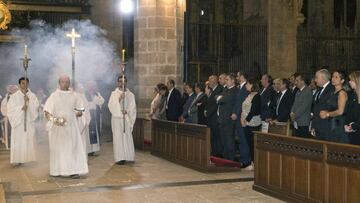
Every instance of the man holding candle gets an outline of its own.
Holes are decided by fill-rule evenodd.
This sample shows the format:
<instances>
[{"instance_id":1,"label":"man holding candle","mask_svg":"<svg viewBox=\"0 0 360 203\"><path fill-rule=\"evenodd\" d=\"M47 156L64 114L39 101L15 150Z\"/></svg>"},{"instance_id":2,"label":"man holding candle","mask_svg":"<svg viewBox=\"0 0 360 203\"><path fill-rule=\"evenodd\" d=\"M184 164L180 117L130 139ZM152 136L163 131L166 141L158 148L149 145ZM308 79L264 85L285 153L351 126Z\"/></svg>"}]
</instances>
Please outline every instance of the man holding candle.
<instances>
[{"instance_id":1,"label":"man holding candle","mask_svg":"<svg viewBox=\"0 0 360 203\"><path fill-rule=\"evenodd\" d=\"M113 141L114 159L117 164L122 165L127 161L134 161L135 152L132 134L133 128L136 118L136 108L135 97L133 93L126 87L127 82L127 78L119 75L118 80L118 86L112 93L109 100L108 106L110 111L112 115L111 122L113 137Z\"/></svg>"},{"instance_id":2,"label":"man holding candle","mask_svg":"<svg viewBox=\"0 0 360 203\"><path fill-rule=\"evenodd\" d=\"M39 103L37 97L28 88L29 80L23 77L19 79L19 85L20 89L13 94L9 99L7 106L7 114L11 127L11 139L10 162L11 164L18 165L29 162L35 161L35 139L35 121L38 117L38 113ZM25 123L24 123L26 118L26 128L24 127Z\"/></svg>"}]
</instances>

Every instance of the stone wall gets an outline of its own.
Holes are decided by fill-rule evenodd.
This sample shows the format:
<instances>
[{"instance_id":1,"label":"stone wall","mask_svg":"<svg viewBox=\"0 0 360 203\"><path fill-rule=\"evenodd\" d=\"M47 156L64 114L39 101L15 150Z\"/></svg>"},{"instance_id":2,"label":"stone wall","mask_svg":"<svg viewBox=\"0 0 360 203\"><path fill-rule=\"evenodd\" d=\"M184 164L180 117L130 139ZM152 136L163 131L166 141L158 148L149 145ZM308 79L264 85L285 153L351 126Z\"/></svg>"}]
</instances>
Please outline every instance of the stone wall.
<instances>
[{"instance_id":1,"label":"stone wall","mask_svg":"<svg viewBox=\"0 0 360 203\"><path fill-rule=\"evenodd\" d=\"M134 75L136 78L135 92L137 100L139 115L143 116L148 113L151 101L153 97L154 88L156 84L161 82L165 83L170 78L175 79L176 83L180 84L182 80L183 66L183 56L182 52L183 42L183 35L185 0L138 0L137 13L135 17L134 57Z\"/></svg>"}]
</instances>

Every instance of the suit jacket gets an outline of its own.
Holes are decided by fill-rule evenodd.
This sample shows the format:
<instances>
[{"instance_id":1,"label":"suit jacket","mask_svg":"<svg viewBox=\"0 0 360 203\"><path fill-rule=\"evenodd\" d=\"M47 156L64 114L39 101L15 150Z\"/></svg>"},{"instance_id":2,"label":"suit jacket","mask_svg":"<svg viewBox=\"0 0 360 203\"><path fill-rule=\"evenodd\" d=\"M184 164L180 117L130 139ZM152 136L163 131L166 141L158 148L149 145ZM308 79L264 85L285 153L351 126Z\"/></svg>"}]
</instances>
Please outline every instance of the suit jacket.
<instances>
[{"instance_id":1,"label":"suit jacket","mask_svg":"<svg viewBox=\"0 0 360 203\"><path fill-rule=\"evenodd\" d=\"M191 96L190 97L189 95L183 107L183 110L182 117L185 118L185 122L188 123L194 123L191 116L189 116L189 111L191 106L193 102L196 97L196 95L195 93L191 94Z\"/></svg>"},{"instance_id":2,"label":"suit jacket","mask_svg":"<svg viewBox=\"0 0 360 203\"><path fill-rule=\"evenodd\" d=\"M261 96L261 119L264 120L271 118L273 118L274 114L274 105L276 105L276 93L272 86L268 86L262 93L260 96Z\"/></svg>"},{"instance_id":3,"label":"suit jacket","mask_svg":"<svg viewBox=\"0 0 360 203\"><path fill-rule=\"evenodd\" d=\"M172 91L168 101L167 102L166 116L169 121L175 121L177 122L179 118L182 113L182 104L181 95L180 91L175 88Z\"/></svg>"},{"instance_id":4,"label":"suit jacket","mask_svg":"<svg viewBox=\"0 0 360 203\"><path fill-rule=\"evenodd\" d=\"M233 108L233 113L237 115L237 116L239 119L242 111L242 104L247 97L249 93L248 92L245 87L246 83L241 87L237 88L235 104Z\"/></svg>"},{"instance_id":5,"label":"suit jacket","mask_svg":"<svg viewBox=\"0 0 360 203\"><path fill-rule=\"evenodd\" d=\"M207 97L204 92L200 96L196 96L190 107L188 112L190 118L191 116L193 123L202 124L202 125L206 125L206 121L204 113L205 108L207 100Z\"/></svg>"},{"instance_id":6,"label":"suit jacket","mask_svg":"<svg viewBox=\"0 0 360 203\"><path fill-rule=\"evenodd\" d=\"M299 88L297 87L293 88L295 89L291 88L291 91L293 95L293 99L295 99L296 94L299 90Z\"/></svg>"},{"instance_id":7,"label":"suit jacket","mask_svg":"<svg viewBox=\"0 0 360 203\"><path fill-rule=\"evenodd\" d=\"M219 84L212 92L208 98L207 101L205 108L207 123L209 127L213 127L218 125L218 116L217 114L218 106L217 102L215 98L222 93L223 89Z\"/></svg>"},{"instance_id":8,"label":"suit jacket","mask_svg":"<svg viewBox=\"0 0 360 203\"><path fill-rule=\"evenodd\" d=\"M307 86L302 90L298 90L296 94L291 112L295 113L295 122L296 120L298 126L309 126L311 118L311 111L313 95L312 94L312 90Z\"/></svg>"},{"instance_id":9,"label":"suit jacket","mask_svg":"<svg viewBox=\"0 0 360 203\"><path fill-rule=\"evenodd\" d=\"M313 115L312 128L314 128L316 132L320 137L323 136L327 136L330 132L330 125L331 127L330 119L321 119L319 113L320 115L320 111L324 110L328 110L327 107L327 101L331 96L335 90L334 91L334 87L331 83L326 86L326 87L318 100L317 101L317 96L321 90L320 88L315 94L313 98Z\"/></svg>"},{"instance_id":10,"label":"suit jacket","mask_svg":"<svg viewBox=\"0 0 360 203\"><path fill-rule=\"evenodd\" d=\"M275 108L275 119L280 122L286 122L289 120L290 116L290 114L293 102L293 98L291 90L288 89L283 96L280 101L277 112L276 109L277 105ZM280 98L281 94L280 96L279 94L279 100Z\"/></svg>"},{"instance_id":11,"label":"suit jacket","mask_svg":"<svg viewBox=\"0 0 360 203\"><path fill-rule=\"evenodd\" d=\"M222 94L219 96L223 96L219 99L218 98L219 112L219 123L232 123L231 114L232 114L234 105L236 101L237 88L235 86L231 88L224 90Z\"/></svg>"}]
</instances>

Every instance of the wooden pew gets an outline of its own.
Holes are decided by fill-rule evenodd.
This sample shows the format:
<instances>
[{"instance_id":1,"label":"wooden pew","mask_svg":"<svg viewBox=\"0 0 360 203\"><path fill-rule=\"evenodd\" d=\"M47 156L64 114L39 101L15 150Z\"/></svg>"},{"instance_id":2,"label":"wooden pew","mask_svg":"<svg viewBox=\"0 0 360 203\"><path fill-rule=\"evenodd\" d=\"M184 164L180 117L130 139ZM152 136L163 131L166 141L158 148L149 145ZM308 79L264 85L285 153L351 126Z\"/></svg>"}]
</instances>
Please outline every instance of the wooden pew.
<instances>
[{"instance_id":1,"label":"wooden pew","mask_svg":"<svg viewBox=\"0 0 360 203\"><path fill-rule=\"evenodd\" d=\"M269 133L284 135L289 136L291 135L290 128L290 123L288 122L274 122L276 123L269 124L268 134Z\"/></svg>"},{"instance_id":2,"label":"wooden pew","mask_svg":"<svg viewBox=\"0 0 360 203\"><path fill-rule=\"evenodd\" d=\"M226 167L218 167L210 162L210 152L211 148L210 141L210 130L207 126L174 122L159 120L152 120L152 154L184 166L203 172L219 172L238 171L241 169Z\"/></svg>"},{"instance_id":3,"label":"wooden pew","mask_svg":"<svg viewBox=\"0 0 360 203\"><path fill-rule=\"evenodd\" d=\"M149 150L149 146L145 144L146 139L146 135L147 131L151 132L151 128L150 130L151 125L151 121L150 119L142 118L136 118L136 119L133 130L133 139L135 148L141 150Z\"/></svg>"},{"instance_id":4,"label":"wooden pew","mask_svg":"<svg viewBox=\"0 0 360 203\"><path fill-rule=\"evenodd\" d=\"M341 144L315 140L311 139L306 139L259 132L255 132L255 180L253 188L258 191L265 193L286 201L297 202L347 202L351 203L360 202L360 147L351 145Z\"/></svg>"}]
</instances>

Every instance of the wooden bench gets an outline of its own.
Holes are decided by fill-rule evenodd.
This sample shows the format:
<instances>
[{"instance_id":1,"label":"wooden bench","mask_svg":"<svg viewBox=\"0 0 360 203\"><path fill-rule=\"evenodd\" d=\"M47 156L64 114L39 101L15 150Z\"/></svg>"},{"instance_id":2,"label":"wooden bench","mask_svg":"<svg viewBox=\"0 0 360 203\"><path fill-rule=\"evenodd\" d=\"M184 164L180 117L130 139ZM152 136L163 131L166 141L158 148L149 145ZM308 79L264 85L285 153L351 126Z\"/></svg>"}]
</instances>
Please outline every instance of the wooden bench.
<instances>
[{"instance_id":1,"label":"wooden bench","mask_svg":"<svg viewBox=\"0 0 360 203\"><path fill-rule=\"evenodd\" d=\"M136 119L133 130L133 139L135 148L141 150L151 150L151 136L146 136L151 134L151 120L146 118L136 118Z\"/></svg>"},{"instance_id":2,"label":"wooden bench","mask_svg":"<svg viewBox=\"0 0 360 203\"><path fill-rule=\"evenodd\" d=\"M288 122L274 122L276 123L269 124L268 133L278 134L283 135L289 136L291 135L290 128L290 123Z\"/></svg>"},{"instance_id":3,"label":"wooden bench","mask_svg":"<svg viewBox=\"0 0 360 203\"><path fill-rule=\"evenodd\" d=\"M284 200L294 202L347 202L351 203L360 202L360 146L348 145L308 139L299 138L259 132L255 132L255 180L253 188L258 191L265 193Z\"/></svg>"},{"instance_id":4,"label":"wooden bench","mask_svg":"<svg viewBox=\"0 0 360 203\"><path fill-rule=\"evenodd\" d=\"M210 162L210 153L211 149L210 140L210 130L207 126L174 122L159 120L152 120L152 154L184 166L204 172L218 172L237 171L241 170L237 168L223 167L216 166Z\"/></svg>"}]
</instances>

